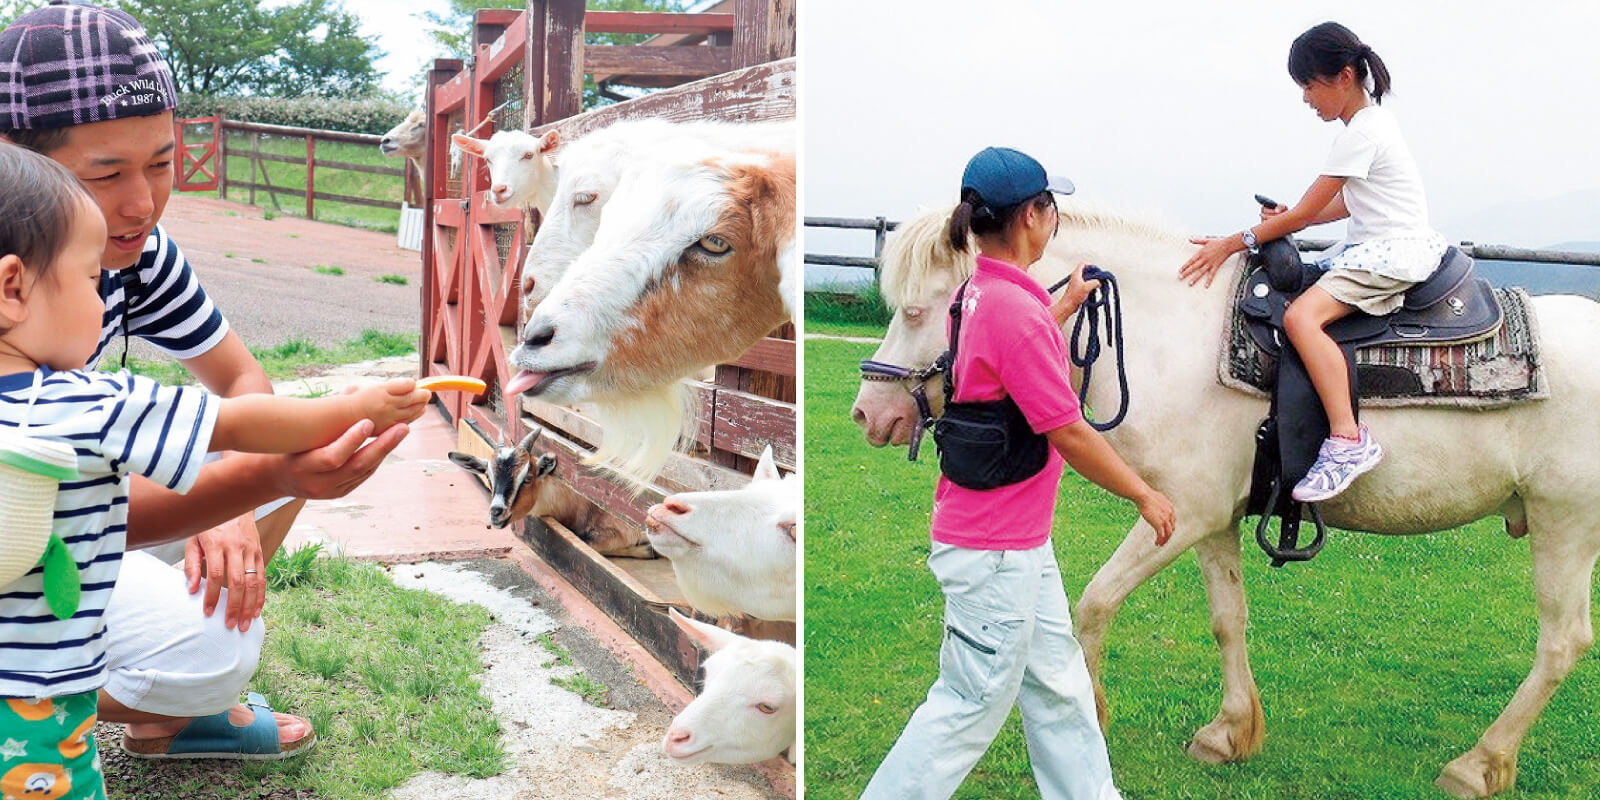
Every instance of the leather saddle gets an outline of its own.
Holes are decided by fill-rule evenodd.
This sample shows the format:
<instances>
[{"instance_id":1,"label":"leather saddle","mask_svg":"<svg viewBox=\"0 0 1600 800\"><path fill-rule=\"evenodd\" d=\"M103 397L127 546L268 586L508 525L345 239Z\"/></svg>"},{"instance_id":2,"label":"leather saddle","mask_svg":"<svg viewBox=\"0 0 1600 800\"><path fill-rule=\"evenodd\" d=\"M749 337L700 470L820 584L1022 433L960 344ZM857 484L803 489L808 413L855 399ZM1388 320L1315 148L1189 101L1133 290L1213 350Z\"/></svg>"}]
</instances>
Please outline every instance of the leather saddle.
<instances>
[{"instance_id":1,"label":"leather saddle","mask_svg":"<svg viewBox=\"0 0 1600 800\"><path fill-rule=\"evenodd\" d=\"M1251 337L1262 350L1278 361L1269 414L1256 431L1257 450L1246 514L1258 514L1257 541L1275 565L1312 559L1325 543L1326 529L1316 505L1309 506L1317 531L1311 545L1299 545L1299 526L1303 513L1302 505L1292 500L1289 490L1305 476L1330 430L1328 420L1306 370L1283 330L1283 315L1288 305L1321 276L1321 269L1301 262L1296 244L1288 237L1265 243L1250 260L1251 273L1238 307ZM1408 291L1402 309L1378 318L1358 311L1329 325L1326 330L1345 354L1353 407L1359 420L1360 373L1355 368L1355 349L1363 347L1456 344L1475 341L1496 334L1505 315L1487 281L1474 277L1474 260L1452 245L1431 277ZM1266 530L1272 517L1280 519L1278 543L1270 542Z\"/></svg>"}]
</instances>

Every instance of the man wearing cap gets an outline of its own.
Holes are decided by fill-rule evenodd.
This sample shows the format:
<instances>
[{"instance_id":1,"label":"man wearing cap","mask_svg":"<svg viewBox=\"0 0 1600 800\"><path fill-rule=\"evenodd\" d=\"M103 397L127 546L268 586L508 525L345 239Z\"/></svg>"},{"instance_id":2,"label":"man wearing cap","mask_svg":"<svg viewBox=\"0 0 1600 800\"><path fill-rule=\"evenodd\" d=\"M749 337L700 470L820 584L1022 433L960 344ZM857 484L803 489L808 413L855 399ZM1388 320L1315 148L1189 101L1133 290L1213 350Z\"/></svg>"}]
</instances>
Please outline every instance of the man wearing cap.
<instances>
[{"instance_id":1,"label":"man wearing cap","mask_svg":"<svg viewBox=\"0 0 1600 800\"><path fill-rule=\"evenodd\" d=\"M403 424L378 433L362 422L330 446L291 456L233 455L205 466L190 493L180 496L135 475L128 507L127 553L114 586L84 585L83 592L111 591L106 613L108 684L99 692L98 717L103 721L129 723L123 745L131 754L149 757L279 758L301 752L315 740L308 720L274 712L253 692L250 707L236 703L260 656L264 627L254 623L265 597L264 564L280 546L305 498L340 497L364 481L407 432ZM106 305L100 343L87 368L95 369L114 339L138 336L175 357L208 389L223 396L272 392L266 373L211 303L179 248L158 224L171 190L176 147L173 119L177 96L168 66L136 20L124 12L58 1L19 17L0 33L0 137L38 151L68 167L88 187L106 217L108 237L102 259L101 296ZM184 573L141 548L185 539L186 581ZM373 433L377 440L357 449Z\"/></svg>"}]
</instances>

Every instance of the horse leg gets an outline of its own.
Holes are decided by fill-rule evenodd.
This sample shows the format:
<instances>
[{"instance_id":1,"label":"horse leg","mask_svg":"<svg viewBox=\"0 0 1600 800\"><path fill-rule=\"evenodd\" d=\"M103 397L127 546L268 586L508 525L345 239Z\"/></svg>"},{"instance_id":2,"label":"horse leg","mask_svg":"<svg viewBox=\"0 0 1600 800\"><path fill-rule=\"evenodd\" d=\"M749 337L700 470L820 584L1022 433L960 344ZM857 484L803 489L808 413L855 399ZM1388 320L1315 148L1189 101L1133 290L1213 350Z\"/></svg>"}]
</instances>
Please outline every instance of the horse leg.
<instances>
[{"instance_id":1,"label":"horse leg","mask_svg":"<svg viewBox=\"0 0 1600 800\"><path fill-rule=\"evenodd\" d=\"M1445 766L1435 784L1441 789L1460 798L1483 798L1505 791L1515 783L1518 752L1524 736L1571 669L1594 642L1590 616L1592 574L1600 548L1600 541L1580 523L1581 515L1568 514L1555 525L1531 512L1534 574L1541 626L1533 668L1504 710L1472 749Z\"/></svg>"},{"instance_id":2,"label":"horse leg","mask_svg":"<svg viewBox=\"0 0 1600 800\"><path fill-rule=\"evenodd\" d=\"M1254 755L1262 746L1265 728L1264 712L1249 663L1245 635L1248 613L1242 581L1242 567L1239 535L1236 528L1204 538L1194 546L1206 585L1213 633L1219 647L1223 676L1223 698L1218 714L1214 720L1197 731L1188 747L1189 756L1207 763L1242 761Z\"/></svg>"},{"instance_id":3,"label":"horse leg","mask_svg":"<svg viewBox=\"0 0 1600 800\"><path fill-rule=\"evenodd\" d=\"M1200 534L1180 517L1178 528L1165 546L1156 546L1154 529L1142 519L1137 522L1111 557L1096 573L1084 590L1074 611L1076 634L1094 685L1097 711L1103 731L1110 719L1100 678L1101 654L1106 633L1114 616L1133 590L1168 565L1195 543Z\"/></svg>"}]
</instances>

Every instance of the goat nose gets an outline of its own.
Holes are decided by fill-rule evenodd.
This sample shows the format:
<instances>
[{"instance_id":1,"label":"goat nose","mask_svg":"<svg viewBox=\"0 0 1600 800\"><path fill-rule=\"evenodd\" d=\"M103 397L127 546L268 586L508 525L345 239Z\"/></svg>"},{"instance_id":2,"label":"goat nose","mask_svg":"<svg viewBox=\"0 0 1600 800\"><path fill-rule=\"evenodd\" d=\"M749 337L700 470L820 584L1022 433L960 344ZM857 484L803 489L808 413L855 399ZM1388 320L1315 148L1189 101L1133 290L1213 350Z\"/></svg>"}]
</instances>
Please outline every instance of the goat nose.
<instances>
[{"instance_id":1,"label":"goat nose","mask_svg":"<svg viewBox=\"0 0 1600 800\"><path fill-rule=\"evenodd\" d=\"M676 497L672 496L664 499L662 504L667 512L677 515L685 515L690 513L691 509L689 505Z\"/></svg>"},{"instance_id":2,"label":"goat nose","mask_svg":"<svg viewBox=\"0 0 1600 800\"><path fill-rule=\"evenodd\" d=\"M535 330L530 330L526 332L523 340L523 344L528 347L533 348L541 347L547 345L552 341L556 331L554 327L547 325Z\"/></svg>"}]
</instances>

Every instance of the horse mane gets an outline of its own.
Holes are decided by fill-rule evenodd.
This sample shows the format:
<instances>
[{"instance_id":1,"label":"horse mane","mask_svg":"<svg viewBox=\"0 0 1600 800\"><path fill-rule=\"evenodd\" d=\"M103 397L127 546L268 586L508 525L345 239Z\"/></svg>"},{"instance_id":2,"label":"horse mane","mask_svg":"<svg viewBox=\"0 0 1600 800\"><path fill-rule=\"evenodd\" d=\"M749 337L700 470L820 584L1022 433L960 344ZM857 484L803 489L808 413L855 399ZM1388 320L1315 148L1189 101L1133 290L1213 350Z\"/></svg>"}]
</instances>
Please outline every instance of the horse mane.
<instances>
[{"instance_id":1,"label":"horse mane","mask_svg":"<svg viewBox=\"0 0 1600 800\"><path fill-rule=\"evenodd\" d=\"M880 290L887 304L893 309L926 295L932 282L947 280L950 265L955 264L957 281L969 277L975 268L975 246L969 245L967 253L957 252L951 247L946 234L947 223L954 209L954 204L922 212L900 224L887 242L880 261ZM1071 235L1072 230L1123 235L1187 245L1187 237L1172 227L1146 217L1115 211L1089 201L1070 199L1059 204L1062 230L1058 238Z\"/></svg>"}]
</instances>

